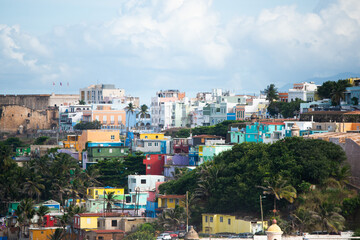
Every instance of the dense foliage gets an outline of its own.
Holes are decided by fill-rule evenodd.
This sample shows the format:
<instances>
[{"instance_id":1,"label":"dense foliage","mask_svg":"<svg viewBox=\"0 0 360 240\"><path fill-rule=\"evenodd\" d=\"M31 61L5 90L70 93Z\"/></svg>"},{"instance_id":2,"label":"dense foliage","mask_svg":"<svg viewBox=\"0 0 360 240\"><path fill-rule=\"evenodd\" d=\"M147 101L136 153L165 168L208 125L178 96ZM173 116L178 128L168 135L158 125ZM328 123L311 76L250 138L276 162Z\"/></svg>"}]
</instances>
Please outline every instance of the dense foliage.
<instances>
[{"instance_id":1,"label":"dense foliage","mask_svg":"<svg viewBox=\"0 0 360 240\"><path fill-rule=\"evenodd\" d=\"M53 199L58 201L63 204L66 199L70 198L79 197L84 198L86 194L86 188L91 186L96 183L96 179L93 178L90 172L82 170L79 166L78 161L65 154L53 153L52 156L45 156L38 158L33 158L22 167L19 167L11 157L13 154L10 147L0 142L0 201L3 203L0 210L3 214L6 210L7 203L14 201L19 201L26 198L30 198L38 202L45 200Z\"/></svg>"},{"instance_id":2,"label":"dense foliage","mask_svg":"<svg viewBox=\"0 0 360 240\"><path fill-rule=\"evenodd\" d=\"M221 136L225 138L229 130L229 125L236 123L241 123L244 121L227 120L212 126L205 126L197 127L189 129L182 128L177 131L173 132L167 131L169 132L165 132L165 134L174 138L186 138L190 136L190 132L193 136L198 135L204 135L202 134L208 135L212 135Z\"/></svg>"},{"instance_id":3,"label":"dense foliage","mask_svg":"<svg viewBox=\"0 0 360 240\"><path fill-rule=\"evenodd\" d=\"M300 195L312 185L323 185L331 178L341 181L343 175L339 169L346 159L345 154L340 146L320 140L298 138L294 137L281 140L273 144L251 143L245 143L236 145L230 150L222 153L211 162L203 165L193 171L186 173L179 179L171 181L160 186L160 191L169 194L184 194L187 190L194 196L197 204L203 207L203 212L231 213L252 211L259 212L259 195L263 194L265 188L270 189L270 185L281 187L280 181L286 180L286 185L276 191L283 191L278 207L282 211L286 211L286 195L296 197L296 194L289 195L292 190L287 186L293 186ZM274 194L268 196L263 202L266 213L273 209Z\"/></svg>"},{"instance_id":4,"label":"dense foliage","mask_svg":"<svg viewBox=\"0 0 360 240\"><path fill-rule=\"evenodd\" d=\"M277 89L274 84L269 84L271 85L268 85L266 89L265 88L264 92L266 96L266 100L269 100L269 102L273 102L274 100L278 100L279 98L278 92Z\"/></svg>"},{"instance_id":5,"label":"dense foliage","mask_svg":"<svg viewBox=\"0 0 360 240\"><path fill-rule=\"evenodd\" d=\"M101 129L102 124L101 123L101 122L96 120L92 122L81 122L75 125L74 128L75 130L79 130L96 129Z\"/></svg>"},{"instance_id":6,"label":"dense foliage","mask_svg":"<svg viewBox=\"0 0 360 240\"><path fill-rule=\"evenodd\" d=\"M296 101L286 102L271 102L268 107L268 111L271 116L276 116L280 113L284 118L292 118L297 114L299 113L300 107L300 103L304 103L305 102L299 99L294 100Z\"/></svg>"},{"instance_id":7,"label":"dense foliage","mask_svg":"<svg viewBox=\"0 0 360 240\"><path fill-rule=\"evenodd\" d=\"M146 174L146 170L143 161L144 155L140 152L136 152L135 154L131 154L127 156L123 159L113 159L105 160L101 161L96 164L92 165L88 168L88 171L96 171L100 174L95 179L100 182L103 186L122 187L127 186L127 176L133 174L137 174L141 175Z\"/></svg>"},{"instance_id":8,"label":"dense foliage","mask_svg":"<svg viewBox=\"0 0 360 240\"><path fill-rule=\"evenodd\" d=\"M348 80L338 80L337 82L333 81L327 81L323 83L319 88L318 86L317 92L318 96L322 99L330 99L332 100L332 104L336 106L340 104L340 101L344 99L344 93L346 90L346 88L351 86L351 85Z\"/></svg>"}]
</instances>

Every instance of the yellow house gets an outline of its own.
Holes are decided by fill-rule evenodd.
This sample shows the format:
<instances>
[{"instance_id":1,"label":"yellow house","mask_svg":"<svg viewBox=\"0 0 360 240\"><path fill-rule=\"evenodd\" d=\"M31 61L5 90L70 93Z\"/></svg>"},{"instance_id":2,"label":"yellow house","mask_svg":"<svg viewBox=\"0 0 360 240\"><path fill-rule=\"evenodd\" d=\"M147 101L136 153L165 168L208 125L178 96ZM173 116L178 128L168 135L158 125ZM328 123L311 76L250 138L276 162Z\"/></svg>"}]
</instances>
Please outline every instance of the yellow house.
<instances>
[{"instance_id":1,"label":"yellow house","mask_svg":"<svg viewBox=\"0 0 360 240\"><path fill-rule=\"evenodd\" d=\"M83 131L81 136L79 136L78 144L78 148L79 158L81 161L82 157L82 151L85 150L86 144L88 142L120 142L119 130L102 130L98 129L96 130L87 130Z\"/></svg>"},{"instance_id":2,"label":"yellow house","mask_svg":"<svg viewBox=\"0 0 360 240\"><path fill-rule=\"evenodd\" d=\"M239 219L239 218L233 215L215 214L202 214L202 232L205 233L214 234L223 232L236 233L236 234L241 233L247 232L254 233L262 231L262 222L257 220L251 221ZM267 229L268 225L267 221L263 222L264 229Z\"/></svg>"},{"instance_id":3,"label":"yellow house","mask_svg":"<svg viewBox=\"0 0 360 240\"><path fill-rule=\"evenodd\" d=\"M109 194L111 192L115 192L114 195L123 195L124 193L124 188L112 188L94 187L89 187L91 188L87 188L87 192L88 198L93 199L99 199L100 194L101 195L104 195L104 190L106 194Z\"/></svg>"},{"instance_id":4,"label":"yellow house","mask_svg":"<svg viewBox=\"0 0 360 240\"><path fill-rule=\"evenodd\" d=\"M77 135L68 135L67 138L67 140L63 141L63 147L67 149L76 149L77 152L79 149L79 144L78 140L79 136Z\"/></svg>"},{"instance_id":5,"label":"yellow house","mask_svg":"<svg viewBox=\"0 0 360 240\"><path fill-rule=\"evenodd\" d=\"M140 134L140 139L156 140L163 140L164 138L164 134L162 133L144 133Z\"/></svg>"},{"instance_id":6,"label":"yellow house","mask_svg":"<svg viewBox=\"0 0 360 240\"><path fill-rule=\"evenodd\" d=\"M98 228L98 218L101 217L117 217L122 215L119 213L112 212L108 212L106 213L84 213L76 214L74 217L74 228L82 230L93 230Z\"/></svg>"},{"instance_id":7,"label":"yellow house","mask_svg":"<svg viewBox=\"0 0 360 240\"><path fill-rule=\"evenodd\" d=\"M35 240L46 240L50 238L50 237L55 231L58 227L48 227L44 228L43 227L39 228L29 228L29 231L30 239Z\"/></svg>"},{"instance_id":8,"label":"yellow house","mask_svg":"<svg viewBox=\"0 0 360 240\"><path fill-rule=\"evenodd\" d=\"M185 195L163 195L158 197L158 208L163 208L174 209L176 205L179 205L181 207L185 207Z\"/></svg>"}]
</instances>

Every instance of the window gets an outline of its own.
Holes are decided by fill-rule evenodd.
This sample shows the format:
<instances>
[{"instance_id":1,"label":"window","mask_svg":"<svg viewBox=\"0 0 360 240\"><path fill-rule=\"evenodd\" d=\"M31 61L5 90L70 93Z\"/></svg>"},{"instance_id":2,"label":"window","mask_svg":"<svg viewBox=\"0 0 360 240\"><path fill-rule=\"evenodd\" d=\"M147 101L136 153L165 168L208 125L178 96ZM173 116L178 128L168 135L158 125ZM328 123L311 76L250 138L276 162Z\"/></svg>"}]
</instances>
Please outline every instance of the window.
<instances>
[{"instance_id":1,"label":"window","mask_svg":"<svg viewBox=\"0 0 360 240\"><path fill-rule=\"evenodd\" d=\"M124 153L124 149L121 149L121 153Z\"/></svg>"},{"instance_id":2,"label":"window","mask_svg":"<svg viewBox=\"0 0 360 240\"><path fill-rule=\"evenodd\" d=\"M111 135L111 140L114 140L115 139L115 135Z\"/></svg>"},{"instance_id":3,"label":"window","mask_svg":"<svg viewBox=\"0 0 360 240\"><path fill-rule=\"evenodd\" d=\"M156 135L156 139L158 139L158 135Z\"/></svg>"},{"instance_id":4,"label":"window","mask_svg":"<svg viewBox=\"0 0 360 240\"><path fill-rule=\"evenodd\" d=\"M158 146L158 142L156 142L155 141L154 146Z\"/></svg>"},{"instance_id":5,"label":"window","mask_svg":"<svg viewBox=\"0 0 360 240\"><path fill-rule=\"evenodd\" d=\"M148 146L152 146L152 143L148 143Z\"/></svg>"},{"instance_id":6,"label":"window","mask_svg":"<svg viewBox=\"0 0 360 240\"><path fill-rule=\"evenodd\" d=\"M223 222L223 217L220 217L220 222Z\"/></svg>"},{"instance_id":7,"label":"window","mask_svg":"<svg viewBox=\"0 0 360 240\"><path fill-rule=\"evenodd\" d=\"M97 149L97 152L100 153L101 151L101 149Z\"/></svg>"},{"instance_id":8,"label":"window","mask_svg":"<svg viewBox=\"0 0 360 240\"><path fill-rule=\"evenodd\" d=\"M113 152L111 148L109 149L109 153L112 153Z\"/></svg>"},{"instance_id":9,"label":"window","mask_svg":"<svg viewBox=\"0 0 360 240\"><path fill-rule=\"evenodd\" d=\"M173 199L170 198L169 201L171 203L173 203Z\"/></svg>"},{"instance_id":10,"label":"window","mask_svg":"<svg viewBox=\"0 0 360 240\"><path fill-rule=\"evenodd\" d=\"M104 240L104 239L101 235L100 237L99 235L98 240Z\"/></svg>"},{"instance_id":11,"label":"window","mask_svg":"<svg viewBox=\"0 0 360 240\"><path fill-rule=\"evenodd\" d=\"M208 222L208 216L205 216L205 222Z\"/></svg>"},{"instance_id":12,"label":"window","mask_svg":"<svg viewBox=\"0 0 360 240\"><path fill-rule=\"evenodd\" d=\"M213 217L210 217L210 222L213 222Z\"/></svg>"},{"instance_id":13,"label":"window","mask_svg":"<svg viewBox=\"0 0 360 240\"><path fill-rule=\"evenodd\" d=\"M96 190L95 193L95 195L98 195L98 190Z\"/></svg>"},{"instance_id":14,"label":"window","mask_svg":"<svg viewBox=\"0 0 360 240\"><path fill-rule=\"evenodd\" d=\"M112 220L112 227L116 227L117 225L117 220Z\"/></svg>"},{"instance_id":15,"label":"window","mask_svg":"<svg viewBox=\"0 0 360 240\"><path fill-rule=\"evenodd\" d=\"M228 225L232 224L231 223L231 219L229 217L228 221Z\"/></svg>"},{"instance_id":16,"label":"window","mask_svg":"<svg viewBox=\"0 0 360 240\"><path fill-rule=\"evenodd\" d=\"M146 179L141 179L141 184L146 184Z\"/></svg>"},{"instance_id":17,"label":"window","mask_svg":"<svg viewBox=\"0 0 360 240\"><path fill-rule=\"evenodd\" d=\"M151 164L147 165L147 169L151 169L151 165L149 165Z\"/></svg>"},{"instance_id":18,"label":"window","mask_svg":"<svg viewBox=\"0 0 360 240\"><path fill-rule=\"evenodd\" d=\"M158 160L161 160L162 158L162 156L160 154L158 157Z\"/></svg>"},{"instance_id":19,"label":"window","mask_svg":"<svg viewBox=\"0 0 360 240\"><path fill-rule=\"evenodd\" d=\"M91 224L91 218L87 218L87 224Z\"/></svg>"}]
</instances>

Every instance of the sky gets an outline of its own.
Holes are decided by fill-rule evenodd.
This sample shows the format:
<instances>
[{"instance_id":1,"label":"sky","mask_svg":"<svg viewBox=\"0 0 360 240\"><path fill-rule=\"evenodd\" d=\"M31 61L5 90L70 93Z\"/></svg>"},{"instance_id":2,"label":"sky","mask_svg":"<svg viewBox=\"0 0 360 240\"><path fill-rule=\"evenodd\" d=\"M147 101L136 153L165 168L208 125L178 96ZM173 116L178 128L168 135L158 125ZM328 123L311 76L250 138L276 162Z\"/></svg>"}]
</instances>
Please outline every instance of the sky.
<instances>
[{"instance_id":1,"label":"sky","mask_svg":"<svg viewBox=\"0 0 360 240\"><path fill-rule=\"evenodd\" d=\"M273 82L278 87L316 77L327 77L343 72L360 72L360 0L188 0L61 0L0 0L0 94L55 94L79 93L79 89L94 84L115 84L116 88L123 88L128 95L140 97L140 102L148 104L157 91L168 89L178 89L186 92L187 96L194 97L197 92L210 91L214 88L229 90L236 94L257 93Z\"/></svg>"}]
</instances>

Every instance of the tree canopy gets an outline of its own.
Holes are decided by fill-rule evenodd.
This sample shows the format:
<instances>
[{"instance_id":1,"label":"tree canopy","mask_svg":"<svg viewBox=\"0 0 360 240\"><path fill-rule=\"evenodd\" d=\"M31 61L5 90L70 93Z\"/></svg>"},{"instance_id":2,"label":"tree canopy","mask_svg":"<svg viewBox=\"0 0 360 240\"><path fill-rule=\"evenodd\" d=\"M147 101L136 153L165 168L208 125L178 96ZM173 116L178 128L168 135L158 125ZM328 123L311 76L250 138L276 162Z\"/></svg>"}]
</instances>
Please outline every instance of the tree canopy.
<instances>
[{"instance_id":1,"label":"tree canopy","mask_svg":"<svg viewBox=\"0 0 360 240\"><path fill-rule=\"evenodd\" d=\"M81 122L75 125L74 128L75 130L79 130L96 129L101 129L102 124L101 123L101 122L96 120L92 122Z\"/></svg>"},{"instance_id":2,"label":"tree canopy","mask_svg":"<svg viewBox=\"0 0 360 240\"><path fill-rule=\"evenodd\" d=\"M340 101L344 99L344 93L346 90L346 88L351 86L349 80L339 80L337 81L328 81L324 82L321 86L319 86L317 90L318 96L322 99L331 99L334 106L340 105Z\"/></svg>"},{"instance_id":3,"label":"tree canopy","mask_svg":"<svg viewBox=\"0 0 360 240\"><path fill-rule=\"evenodd\" d=\"M266 96L266 100L269 100L271 102L275 101L273 100L278 100L279 98L277 89L274 84L269 84L271 85L268 85L266 89L265 88L264 92Z\"/></svg>"}]
</instances>

